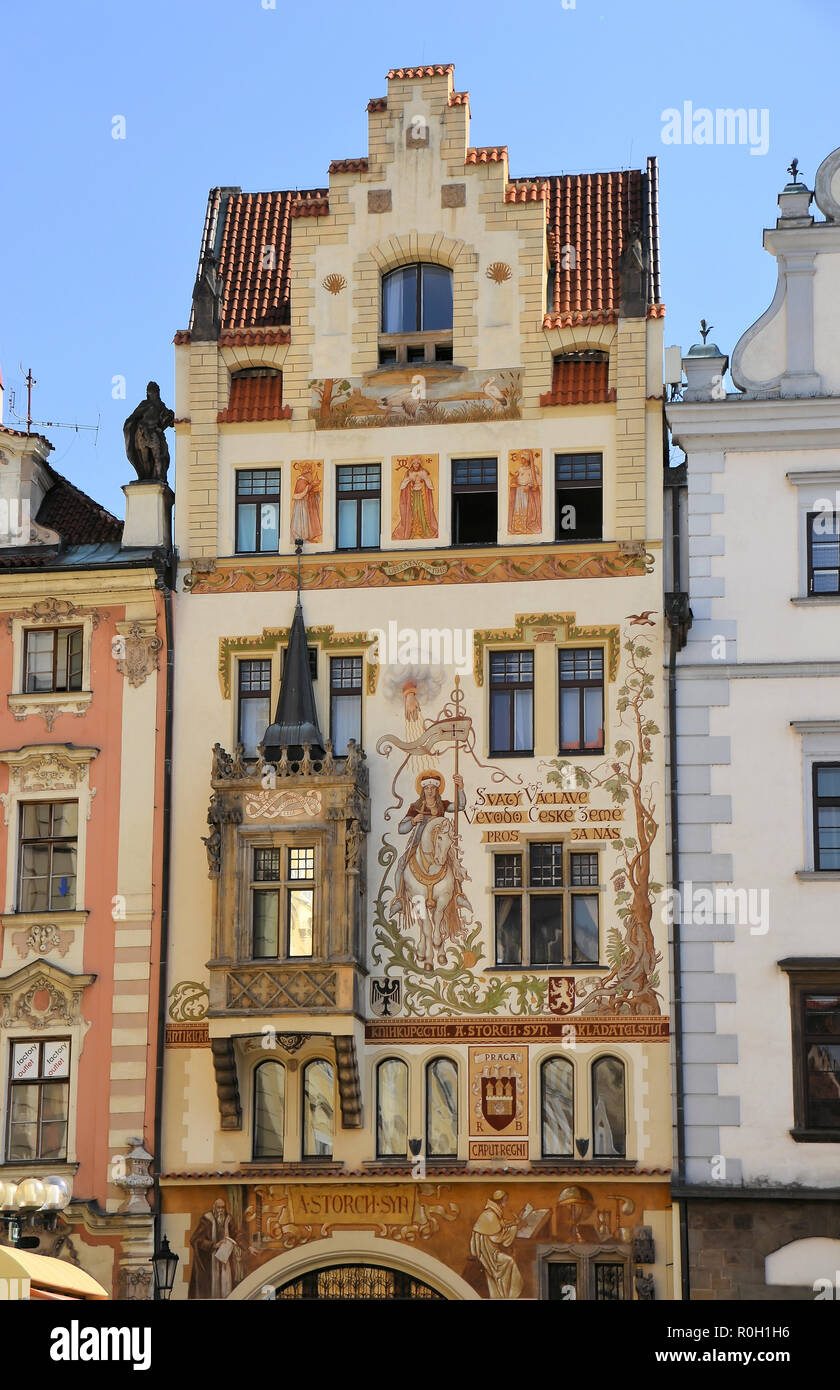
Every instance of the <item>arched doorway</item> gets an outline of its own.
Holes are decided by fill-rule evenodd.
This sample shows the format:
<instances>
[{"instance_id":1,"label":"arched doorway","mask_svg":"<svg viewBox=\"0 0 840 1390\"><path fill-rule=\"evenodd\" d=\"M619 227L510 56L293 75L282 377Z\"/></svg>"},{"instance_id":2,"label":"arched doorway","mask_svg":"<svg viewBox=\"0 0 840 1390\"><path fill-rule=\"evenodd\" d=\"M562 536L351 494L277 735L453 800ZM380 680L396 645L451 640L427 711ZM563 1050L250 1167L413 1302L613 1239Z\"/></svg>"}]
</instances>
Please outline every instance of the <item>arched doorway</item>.
<instances>
[{"instance_id":1,"label":"arched doorway","mask_svg":"<svg viewBox=\"0 0 840 1390\"><path fill-rule=\"evenodd\" d=\"M274 1299L326 1300L428 1300L445 1301L442 1294L423 1281L404 1271L380 1265L347 1263L313 1269L276 1288Z\"/></svg>"},{"instance_id":2,"label":"arched doorway","mask_svg":"<svg viewBox=\"0 0 840 1390\"><path fill-rule=\"evenodd\" d=\"M440 1300L470 1301L481 1299L476 1289L451 1267L416 1245L384 1238L371 1231L336 1231L331 1236L300 1244L297 1248L281 1253L257 1267L233 1288L229 1296L232 1300L274 1301L275 1293L314 1271L333 1270L340 1266L364 1266L387 1270L391 1275L404 1274L418 1285L424 1285ZM420 1297L430 1298L421 1292Z\"/></svg>"}]
</instances>

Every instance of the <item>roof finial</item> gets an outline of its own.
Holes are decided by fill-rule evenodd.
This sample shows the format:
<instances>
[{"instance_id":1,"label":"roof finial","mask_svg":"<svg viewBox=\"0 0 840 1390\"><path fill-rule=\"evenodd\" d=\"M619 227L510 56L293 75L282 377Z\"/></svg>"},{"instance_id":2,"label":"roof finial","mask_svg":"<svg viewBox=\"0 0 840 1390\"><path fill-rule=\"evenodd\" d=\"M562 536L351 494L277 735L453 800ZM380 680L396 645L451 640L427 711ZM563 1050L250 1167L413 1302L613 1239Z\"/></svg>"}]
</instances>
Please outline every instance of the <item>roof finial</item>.
<instances>
[{"instance_id":1,"label":"roof finial","mask_svg":"<svg viewBox=\"0 0 840 1390\"><path fill-rule=\"evenodd\" d=\"M700 332L703 343L705 344L708 336L714 325L708 325L705 319L701 319L700 324Z\"/></svg>"},{"instance_id":2,"label":"roof finial","mask_svg":"<svg viewBox=\"0 0 840 1390\"><path fill-rule=\"evenodd\" d=\"M298 536L295 540L295 551L297 558L297 603L300 604L301 582L301 560L303 544L303 539Z\"/></svg>"},{"instance_id":3,"label":"roof finial","mask_svg":"<svg viewBox=\"0 0 840 1390\"><path fill-rule=\"evenodd\" d=\"M792 181L795 185L798 181L799 162L797 158L793 158L790 165L787 169L787 171L791 176Z\"/></svg>"}]
</instances>

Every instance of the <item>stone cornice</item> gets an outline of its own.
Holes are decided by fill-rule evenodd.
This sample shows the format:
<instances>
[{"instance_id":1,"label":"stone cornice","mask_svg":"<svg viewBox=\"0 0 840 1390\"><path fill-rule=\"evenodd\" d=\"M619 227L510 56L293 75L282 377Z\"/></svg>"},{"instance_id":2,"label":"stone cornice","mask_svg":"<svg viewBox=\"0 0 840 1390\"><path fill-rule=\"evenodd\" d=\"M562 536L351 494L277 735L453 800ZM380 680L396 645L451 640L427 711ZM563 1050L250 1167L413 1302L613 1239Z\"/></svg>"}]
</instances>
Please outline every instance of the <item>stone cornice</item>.
<instances>
[{"instance_id":1,"label":"stone cornice","mask_svg":"<svg viewBox=\"0 0 840 1390\"><path fill-rule=\"evenodd\" d=\"M729 398L724 401L671 403L665 409L675 443L691 452L703 451L716 452L739 450L774 450L840 447L840 397L806 397L772 398L761 399Z\"/></svg>"}]
</instances>

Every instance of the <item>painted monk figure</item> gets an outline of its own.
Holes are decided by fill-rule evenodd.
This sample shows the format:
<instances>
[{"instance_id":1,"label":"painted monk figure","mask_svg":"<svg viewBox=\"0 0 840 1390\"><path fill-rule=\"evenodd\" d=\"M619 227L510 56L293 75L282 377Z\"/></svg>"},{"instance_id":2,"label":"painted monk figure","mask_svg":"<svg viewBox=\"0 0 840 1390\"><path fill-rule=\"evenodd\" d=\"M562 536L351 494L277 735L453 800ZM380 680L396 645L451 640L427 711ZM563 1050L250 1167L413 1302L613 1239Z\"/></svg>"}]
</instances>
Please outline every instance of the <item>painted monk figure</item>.
<instances>
[{"instance_id":1,"label":"painted monk figure","mask_svg":"<svg viewBox=\"0 0 840 1390\"><path fill-rule=\"evenodd\" d=\"M496 1189L473 1225L470 1244L470 1252L480 1263L487 1279L490 1299L516 1300L522 1292L523 1282L514 1257L508 1250L516 1236L519 1224L517 1219L509 1220L505 1218L504 1209L508 1201L508 1194L502 1190Z\"/></svg>"},{"instance_id":2,"label":"painted monk figure","mask_svg":"<svg viewBox=\"0 0 840 1390\"><path fill-rule=\"evenodd\" d=\"M211 1209L203 1215L190 1239L193 1255L193 1261L188 1293L189 1299L225 1299L243 1276L242 1249L231 1234L232 1218L223 1200L217 1197Z\"/></svg>"}]
</instances>

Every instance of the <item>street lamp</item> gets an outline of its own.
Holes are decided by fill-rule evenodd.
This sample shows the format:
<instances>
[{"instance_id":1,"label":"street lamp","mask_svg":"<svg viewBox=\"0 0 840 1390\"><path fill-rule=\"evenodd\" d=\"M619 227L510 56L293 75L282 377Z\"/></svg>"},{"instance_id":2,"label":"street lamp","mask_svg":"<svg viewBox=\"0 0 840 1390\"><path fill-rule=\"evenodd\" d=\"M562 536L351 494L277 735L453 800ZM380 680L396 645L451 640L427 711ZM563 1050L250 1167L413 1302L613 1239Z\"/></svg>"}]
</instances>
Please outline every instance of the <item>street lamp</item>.
<instances>
[{"instance_id":1,"label":"street lamp","mask_svg":"<svg viewBox=\"0 0 840 1390\"><path fill-rule=\"evenodd\" d=\"M154 1276L155 1300L168 1301L170 1298L180 1257L170 1249L168 1238L164 1235L161 1240L160 1246L152 1258Z\"/></svg>"},{"instance_id":2,"label":"street lamp","mask_svg":"<svg viewBox=\"0 0 840 1390\"><path fill-rule=\"evenodd\" d=\"M70 1192L68 1184L62 1177L53 1175L44 1178L26 1177L18 1183L10 1180L0 1181L0 1221L6 1225L9 1239L15 1247L25 1249L38 1248L41 1239L36 1235L24 1236L20 1233L25 1222L35 1228L39 1226L46 1232L55 1232L59 1213L67 1207L70 1201Z\"/></svg>"}]
</instances>

